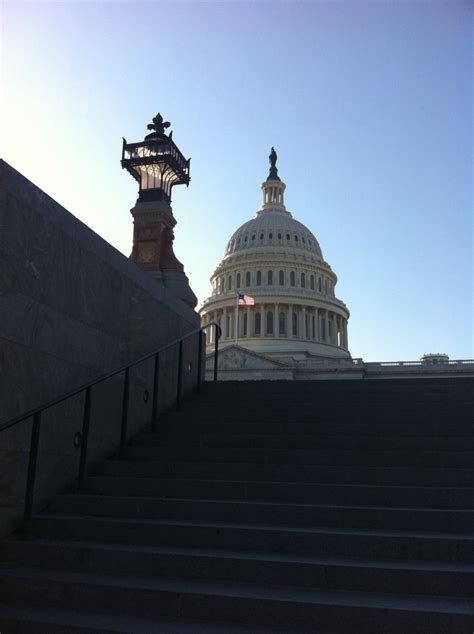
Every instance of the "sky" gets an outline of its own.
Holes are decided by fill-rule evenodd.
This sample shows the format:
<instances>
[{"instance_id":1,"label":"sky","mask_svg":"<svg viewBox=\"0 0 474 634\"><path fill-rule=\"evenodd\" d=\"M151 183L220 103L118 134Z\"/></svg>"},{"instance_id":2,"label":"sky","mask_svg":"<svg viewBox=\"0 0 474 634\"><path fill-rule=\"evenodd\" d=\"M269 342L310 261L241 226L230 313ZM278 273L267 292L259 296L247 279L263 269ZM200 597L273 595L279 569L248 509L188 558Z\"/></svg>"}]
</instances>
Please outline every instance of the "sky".
<instances>
[{"instance_id":1,"label":"sky","mask_svg":"<svg viewBox=\"0 0 474 634\"><path fill-rule=\"evenodd\" d=\"M450 0L257 1L30 2L2 0L1 9L1 156L125 255L131 254L132 218L129 212L138 196L136 183L120 165L122 136L130 142L143 140L147 125L158 111L171 121L174 141L191 163L191 186L174 188L172 207L177 220L175 249L200 303L210 295L209 277L222 256L229 236L255 213L261 204L260 184L267 177L270 146L277 150L279 175L286 184L285 201L288 210L315 234L328 261L339 278L335 294L346 303L351 313L348 330L351 355L368 361L415 360L425 353L444 352L454 359L474 358L473 331L472 48L473 2Z\"/></svg>"}]
</instances>

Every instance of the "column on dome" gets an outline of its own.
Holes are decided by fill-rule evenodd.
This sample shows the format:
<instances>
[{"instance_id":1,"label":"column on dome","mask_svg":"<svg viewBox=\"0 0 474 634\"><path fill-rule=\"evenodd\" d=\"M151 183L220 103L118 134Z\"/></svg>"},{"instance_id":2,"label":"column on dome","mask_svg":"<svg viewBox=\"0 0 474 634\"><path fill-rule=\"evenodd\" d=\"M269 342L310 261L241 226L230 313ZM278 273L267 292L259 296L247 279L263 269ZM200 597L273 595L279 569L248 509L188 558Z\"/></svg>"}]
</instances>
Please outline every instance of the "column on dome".
<instances>
[{"instance_id":1,"label":"column on dome","mask_svg":"<svg viewBox=\"0 0 474 634\"><path fill-rule=\"evenodd\" d=\"M215 343L218 333L215 326L214 325L211 329L211 343ZM211 321L215 323L218 323L217 318L217 311L213 310L211 314Z\"/></svg>"},{"instance_id":2,"label":"column on dome","mask_svg":"<svg viewBox=\"0 0 474 634\"><path fill-rule=\"evenodd\" d=\"M237 307L236 308L236 337L240 340L243 336L243 324L244 320L245 308Z\"/></svg>"},{"instance_id":3,"label":"column on dome","mask_svg":"<svg viewBox=\"0 0 474 634\"><path fill-rule=\"evenodd\" d=\"M209 315L205 314L202 319L201 327L202 327L206 326L209 322ZM204 336L205 345L208 345L209 341L209 329L203 330Z\"/></svg>"},{"instance_id":4,"label":"column on dome","mask_svg":"<svg viewBox=\"0 0 474 634\"><path fill-rule=\"evenodd\" d=\"M319 309L315 307L315 340L318 341L320 340L320 333L319 314Z\"/></svg>"},{"instance_id":5,"label":"column on dome","mask_svg":"<svg viewBox=\"0 0 474 634\"><path fill-rule=\"evenodd\" d=\"M305 334L304 313L304 307L302 306L297 307L299 308L297 320L298 326L298 337L299 339L303 339L305 338Z\"/></svg>"},{"instance_id":6,"label":"column on dome","mask_svg":"<svg viewBox=\"0 0 474 634\"><path fill-rule=\"evenodd\" d=\"M327 339L327 330L326 315L327 311L323 308L321 311L321 341L325 343L326 343Z\"/></svg>"},{"instance_id":7,"label":"column on dome","mask_svg":"<svg viewBox=\"0 0 474 634\"><path fill-rule=\"evenodd\" d=\"M216 331L216 327L213 326L211 329L211 343L215 343L216 338L218 334ZM217 311L214 310L211 314L211 319L214 323L218 323L217 320Z\"/></svg>"},{"instance_id":8,"label":"column on dome","mask_svg":"<svg viewBox=\"0 0 474 634\"><path fill-rule=\"evenodd\" d=\"M286 337L290 338L293 336L292 333L292 310L293 308L291 304L287 304L286 333Z\"/></svg>"},{"instance_id":9,"label":"column on dome","mask_svg":"<svg viewBox=\"0 0 474 634\"><path fill-rule=\"evenodd\" d=\"M264 337L266 332L266 312L265 305L263 302L261 305L261 312L260 310L261 316L261 317L260 337Z\"/></svg>"},{"instance_id":10,"label":"column on dome","mask_svg":"<svg viewBox=\"0 0 474 634\"><path fill-rule=\"evenodd\" d=\"M251 330L251 322L252 310L250 306L247 306L245 310L246 317L247 321L246 326L246 333L244 330L243 336L247 338L251 336L250 334Z\"/></svg>"},{"instance_id":11,"label":"column on dome","mask_svg":"<svg viewBox=\"0 0 474 634\"><path fill-rule=\"evenodd\" d=\"M260 304L255 304L254 309L254 311L252 323L252 330L251 328L252 336L255 337L260 336L260 334L256 334L256 317L258 312L261 316Z\"/></svg>"},{"instance_id":12,"label":"column on dome","mask_svg":"<svg viewBox=\"0 0 474 634\"><path fill-rule=\"evenodd\" d=\"M213 337L215 328L214 327L210 327L208 330L208 344L211 344L213 341ZM208 313L209 317L208 323L214 321L213 318L213 313Z\"/></svg>"},{"instance_id":13,"label":"column on dome","mask_svg":"<svg viewBox=\"0 0 474 634\"><path fill-rule=\"evenodd\" d=\"M344 343L344 347L347 351L348 347L348 342L347 325L347 321L348 320L344 319L343 324L343 329Z\"/></svg>"},{"instance_id":14,"label":"column on dome","mask_svg":"<svg viewBox=\"0 0 474 634\"><path fill-rule=\"evenodd\" d=\"M239 318L237 304L234 307L234 331L233 333L234 339L239 338L240 334L241 333L237 331L240 329L240 320Z\"/></svg>"},{"instance_id":15,"label":"column on dome","mask_svg":"<svg viewBox=\"0 0 474 634\"><path fill-rule=\"evenodd\" d=\"M278 338L279 334L279 304L275 302L274 306L274 310L273 329L273 336Z\"/></svg>"},{"instance_id":16,"label":"column on dome","mask_svg":"<svg viewBox=\"0 0 474 634\"><path fill-rule=\"evenodd\" d=\"M227 321L227 309L226 306L223 310L222 318L222 322L221 325L223 334L222 335L224 339L228 339L229 333L228 334Z\"/></svg>"},{"instance_id":17,"label":"column on dome","mask_svg":"<svg viewBox=\"0 0 474 634\"><path fill-rule=\"evenodd\" d=\"M334 313L334 318L333 316L334 324L334 343L337 347L338 343L338 317L336 313Z\"/></svg>"}]
</instances>

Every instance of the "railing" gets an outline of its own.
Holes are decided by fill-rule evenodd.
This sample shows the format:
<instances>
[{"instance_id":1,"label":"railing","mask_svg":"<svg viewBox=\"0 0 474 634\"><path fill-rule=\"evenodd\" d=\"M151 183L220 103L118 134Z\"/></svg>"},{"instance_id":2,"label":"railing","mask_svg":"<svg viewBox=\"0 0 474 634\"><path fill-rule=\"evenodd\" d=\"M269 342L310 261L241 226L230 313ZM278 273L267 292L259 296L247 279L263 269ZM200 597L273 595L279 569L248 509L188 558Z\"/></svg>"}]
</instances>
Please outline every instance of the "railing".
<instances>
[{"instance_id":1,"label":"railing","mask_svg":"<svg viewBox=\"0 0 474 634\"><path fill-rule=\"evenodd\" d=\"M183 342L194 335L198 334L197 392L201 390L203 355L203 339L204 331L211 327L215 327L214 348L214 367L213 380L217 382L218 374L218 346L222 328L214 321L187 334L181 338L171 342L125 366L121 367L52 400L9 421L0 427L0 432L7 430L28 419L33 418L29 455L23 517L26 536L30 535L33 510L34 493L42 415L48 409L79 394L85 392L82 431L80 435L80 451L78 477L78 487L81 487L85 479L91 414L91 398L92 388L112 377L124 373L119 451L122 455L127 442L128 418L130 387L130 369L145 361L154 357L153 385L153 394L151 423L154 430L158 412L158 387L160 360L160 354L175 345L179 345L175 404L176 410L180 409L182 393L183 357Z\"/></svg>"},{"instance_id":2,"label":"railing","mask_svg":"<svg viewBox=\"0 0 474 634\"><path fill-rule=\"evenodd\" d=\"M438 362L426 362L418 360L414 361L399 361L377 362L363 362L362 359L354 359L354 362L358 365L374 368L399 367L419 367L432 369L435 368L444 368L447 366L474 365L474 360L469 359L449 360Z\"/></svg>"}]
</instances>

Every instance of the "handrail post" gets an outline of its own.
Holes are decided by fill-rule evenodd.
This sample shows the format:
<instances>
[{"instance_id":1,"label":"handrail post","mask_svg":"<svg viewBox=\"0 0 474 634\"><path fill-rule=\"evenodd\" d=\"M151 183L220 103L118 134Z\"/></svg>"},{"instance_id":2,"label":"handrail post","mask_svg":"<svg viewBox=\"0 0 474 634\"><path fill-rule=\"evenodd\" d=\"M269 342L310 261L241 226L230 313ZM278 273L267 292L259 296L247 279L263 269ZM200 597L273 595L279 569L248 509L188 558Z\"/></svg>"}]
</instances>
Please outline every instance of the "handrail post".
<instances>
[{"instance_id":1,"label":"handrail post","mask_svg":"<svg viewBox=\"0 0 474 634\"><path fill-rule=\"evenodd\" d=\"M215 337L214 358L214 381L215 383L218 379L218 349L220 334L220 328L218 324L216 322L215 327Z\"/></svg>"},{"instance_id":2,"label":"handrail post","mask_svg":"<svg viewBox=\"0 0 474 634\"><path fill-rule=\"evenodd\" d=\"M159 378L159 351L155 355L154 367L153 390L152 418L152 430L156 431L157 422L158 404L158 400Z\"/></svg>"},{"instance_id":3,"label":"handrail post","mask_svg":"<svg viewBox=\"0 0 474 634\"><path fill-rule=\"evenodd\" d=\"M122 411L121 431L120 442L120 454L123 454L125 448L127 443L128 410L129 408L129 375L130 369L128 366L125 371L124 384L123 390Z\"/></svg>"},{"instance_id":4,"label":"handrail post","mask_svg":"<svg viewBox=\"0 0 474 634\"><path fill-rule=\"evenodd\" d=\"M181 402L182 380L182 371L183 349L183 340L181 339L179 343L178 367L177 385L176 406L176 410L179 411Z\"/></svg>"},{"instance_id":5,"label":"handrail post","mask_svg":"<svg viewBox=\"0 0 474 634\"><path fill-rule=\"evenodd\" d=\"M200 330L198 334L198 355L197 378L197 390L198 394L201 390L202 374L202 365L203 361L202 357L203 339L203 334L204 336L203 330Z\"/></svg>"},{"instance_id":6,"label":"handrail post","mask_svg":"<svg viewBox=\"0 0 474 634\"><path fill-rule=\"evenodd\" d=\"M33 503L35 482L40 433L42 411L35 413L33 419L28 467L24 509L24 525L25 535L28 539L31 535L31 523L33 511Z\"/></svg>"},{"instance_id":7,"label":"handrail post","mask_svg":"<svg viewBox=\"0 0 474 634\"><path fill-rule=\"evenodd\" d=\"M78 488L81 489L84 481L86 468L90 422L91 406L91 387L89 386L86 390L84 408L83 421L81 445L78 481Z\"/></svg>"}]
</instances>

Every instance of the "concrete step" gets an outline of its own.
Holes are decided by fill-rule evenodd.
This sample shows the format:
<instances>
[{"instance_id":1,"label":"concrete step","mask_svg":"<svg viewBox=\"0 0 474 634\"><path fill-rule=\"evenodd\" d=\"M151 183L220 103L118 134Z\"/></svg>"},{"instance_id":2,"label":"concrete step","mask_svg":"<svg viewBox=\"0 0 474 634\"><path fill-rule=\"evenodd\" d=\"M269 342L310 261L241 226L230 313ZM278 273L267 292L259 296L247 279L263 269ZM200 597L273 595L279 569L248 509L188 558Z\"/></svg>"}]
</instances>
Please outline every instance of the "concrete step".
<instances>
[{"instance_id":1,"label":"concrete step","mask_svg":"<svg viewBox=\"0 0 474 634\"><path fill-rule=\"evenodd\" d=\"M304 627L335 632L362 631L366 633L396 633L414 631L420 634L442 632L471 633L474 614L474 602L468 599L444 598L403 597L376 593L327 592L290 587L266 587L255 584L217 584L169 579L149 579L141 577L118 578L114 576L15 568L2 570L0 578L0 592L4 602L29 603L43 607L61 608L65 601L73 601L76 610L116 613L118 605L122 615L151 618L174 617L178 613L181 618L217 621L229 621L246 625L252 625Z\"/></svg>"},{"instance_id":2,"label":"concrete step","mask_svg":"<svg viewBox=\"0 0 474 634\"><path fill-rule=\"evenodd\" d=\"M182 407L181 414L184 420L193 421L197 424L204 422L257 422L292 423L305 422L339 424L366 424L391 425L403 422L413 425L441 425L447 427L454 424L468 424L472 419L473 405L469 403L464 405L453 405L449 407L435 406L431 409L425 406L416 409L412 407L403 408L397 407L390 403L374 406L370 409L364 408L358 403L345 403L340 405L323 408L313 404L306 405L282 404L273 403L265 406L261 403L257 406L234 406L229 409L229 402L224 402L206 408L201 406L193 408L188 404ZM172 416L161 419L165 422L174 420Z\"/></svg>"},{"instance_id":3,"label":"concrete step","mask_svg":"<svg viewBox=\"0 0 474 634\"><path fill-rule=\"evenodd\" d=\"M424 531L451 532L460 533L474 531L474 509L426 509L402 507L391 507L336 506L309 504L270 503L257 502L177 498L167 499L149 497L85 495L77 494L65 494L56 497L50 506L50 511L62 514L69 513L76 515L107 517L127 517L137 519L151 519L190 520L230 522L272 523L284 526L303 526L364 528Z\"/></svg>"},{"instance_id":4,"label":"concrete step","mask_svg":"<svg viewBox=\"0 0 474 634\"><path fill-rule=\"evenodd\" d=\"M255 634L314 634L314 630L274 627L253 626L249 627L228 622L190 621L177 618L173 619L157 618L149 619L137 617L116 616L94 612L79 612L71 609L32 607L28 605L8 605L0 603L0 630L6 634L116 634Z\"/></svg>"},{"instance_id":5,"label":"concrete step","mask_svg":"<svg viewBox=\"0 0 474 634\"><path fill-rule=\"evenodd\" d=\"M91 476L85 481L82 492L92 494L177 498L196 498L303 503L357 505L368 506L403 506L425 508L474 508L474 488L394 486L343 484L312 484L305 482L269 482L234 480L178 479L149 478L145 477L123 477L117 476Z\"/></svg>"},{"instance_id":6,"label":"concrete step","mask_svg":"<svg viewBox=\"0 0 474 634\"><path fill-rule=\"evenodd\" d=\"M12 540L5 541L1 546L1 560L7 568L18 567L44 568L96 574L112 574L116 576L169 577L216 582L254 583L277 586L284 585L334 591L352 591L393 593L401 595L423 595L472 598L472 589L474 585L474 564L468 564L397 561L339 559L335 558L262 553L245 553L225 550L147 546L136 544L121 544L113 545L100 543L41 540Z\"/></svg>"},{"instance_id":7,"label":"concrete step","mask_svg":"<svg viewBox=\"0 0 474 634\"><path fill-rule=\"evenodd\" d=\"M474 451L467 450L462 452L452 451L406 450L365 450L311 449L230 447L199 447L179 446L172 444L155 445L131 445L127 447L124 456L129 459L140 460L190 461L215 463L230 462L299 465L332 465L345 466L358 465L386 467L396 466L403 467L474 467Z\"/></svg>"},{"instance_id":8,"label":"concrete step","mask_svg":"<svg viewBox=\"0 0 474 634\"><path fill-rule=\"evenodd\" d=\"M345 437L349 438L370 437L386 437L402 439L406 437L447 440L451 438L455 440L459 437L472 438L474 434L472 419L465 423L448 422L442 423L411 421L405 419L390 423L381 420L370 423L364 423L352 417L339 422L329 419L315 418L311 421L301 422L293 417L284 418L278 421L274 419L263 422L259 419L253 421L240 417L235 420L226 419L216 420L214 416L208 416L200 418L187 418L178 414L175 419L165 421L160 419L159 425L163 432L156 435L159 439L165 432L179 438L198 436L204 434L233 434L237 435L258 434L270 435L289 434L317 435L322 438L332 438Z\"/></svg>"},{"instance_id":9,"label":"concrete step","mask_svg":"<svg viewBox=\"0 0 474 634\"><path fill-rule=\"evenodd\" d=\"M378 467L347 465L342 467L338 465L266 464L235 462L182 461L165 458L160 460L139 460L109 460L97 466L95 473L99 475L143 477L167 477L217 479L246 479L254 481L273 481L325 483L338 483L376 485L400 485L467 487L471 488L474 481L474 468L466 468L446 467L442 468L418 466L409 467L385 466Z\"/></svg>"},{"instance_id":10,"label":"concrete step","mask_svg":"<svg viewBox=\"0 0 474 634\"><path fill-rule=\"evenodd\" d=\"M471 436L440 437L414 436L387 436L382 434L367 436L353 434L349 436L335 435L283 433L277 434L240 433L236 434L226 433L222 428L218 434L200 433L197 429L192 433L185 435L175 432L167 437L157 433L141 434L133 439L131 444L135 446L153 446L166 445L239 448L306 448L317 449L394 451L393 450L430 452L453 451L460 452L469 451L474 452L474 430Z\"/></svg>"},{"instance_id":11,"label":"concrete step","mask_svg":"<svg viewBox=\"0 0 474 634\"><path fill-rule=\"evenodd\" d=\"M355 559L407 560L474 563L474 533L443 533L411 531L405 528L399 531L389 530L335 528L327 527L315 528L292 526L260 525L249 523L212 522L157 519L153 520L91 516L53 513L44 513L33 518L32 527L34 537L48 539L70 539L115 543L125 543L232 550L238 552L249 552L280 553Z\"/></svg>"}]
</instances>

